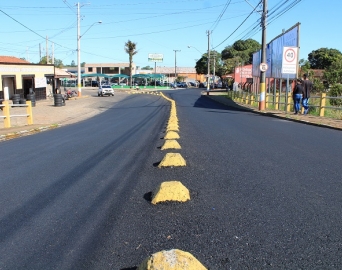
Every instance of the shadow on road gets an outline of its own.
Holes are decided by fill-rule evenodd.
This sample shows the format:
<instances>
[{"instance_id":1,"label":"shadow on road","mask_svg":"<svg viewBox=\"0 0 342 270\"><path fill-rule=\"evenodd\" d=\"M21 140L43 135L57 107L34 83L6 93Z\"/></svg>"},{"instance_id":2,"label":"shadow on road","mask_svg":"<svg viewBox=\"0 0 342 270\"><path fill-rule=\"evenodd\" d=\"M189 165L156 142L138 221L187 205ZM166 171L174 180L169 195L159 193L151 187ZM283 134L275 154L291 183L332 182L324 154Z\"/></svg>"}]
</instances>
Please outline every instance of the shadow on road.
<instances>
[{"instance_id":1,"label":"shadow on road","mask_svg":"<svg viewBox=\"0 0 342 270\"><path fill-rule=\"evenodd\" d=\"M226 98L223 96L213 96L212 99L210 97L202 95L200 98L198 98L194 105L194 107L220 110L237 111L248 111L253 112L250 109L239 105L230 99Z\"/></svg>"}]
</instances>

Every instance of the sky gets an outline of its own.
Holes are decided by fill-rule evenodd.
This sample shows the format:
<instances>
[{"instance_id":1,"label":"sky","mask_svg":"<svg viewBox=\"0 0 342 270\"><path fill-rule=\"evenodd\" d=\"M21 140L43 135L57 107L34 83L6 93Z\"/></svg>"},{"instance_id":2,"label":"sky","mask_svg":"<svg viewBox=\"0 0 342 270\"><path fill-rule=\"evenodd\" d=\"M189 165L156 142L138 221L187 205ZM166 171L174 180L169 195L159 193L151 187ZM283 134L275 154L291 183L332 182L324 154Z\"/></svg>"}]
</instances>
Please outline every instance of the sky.
<instances>
[{"instance_id":1,"label":"sky","mask_svg":"<svg viewBox=\"0 0 342 270\"><path fill-rule=\"evenodd\" d=\"M262 32L260 26L262 1L258 0L115 0L98 0L79 2L68 0L13 0L9 1L1 0L0 9L0 32L2 36L0 43L0 55L14 56L25 59L33 63L39 63L40 56L45 56L47 50L50 55L53 50L54 58L62 60L64 65L70 65L73 60L77 65L77 2L80 6L80 62L93 63L128 63L128 54L124 51L125 43L129 40L135 43L138 52L132 60L138 67L154 66L155 62L148 62L148 54L154 53L163 54L163 62L158 62L156 66L175 67L195 67L197 61L208 48L208 32L210 32L210 49L220 52L238 40L254 39L261 44ZM310 52L322 48L331 48L342 51L342 39L340 35L342 0L266 0L268 13L266 33L267 43L296 24L300 22L300 42L299 59L307 59ZM46 47L46 36L48 40Z\"/></svg>"}]
</instances>

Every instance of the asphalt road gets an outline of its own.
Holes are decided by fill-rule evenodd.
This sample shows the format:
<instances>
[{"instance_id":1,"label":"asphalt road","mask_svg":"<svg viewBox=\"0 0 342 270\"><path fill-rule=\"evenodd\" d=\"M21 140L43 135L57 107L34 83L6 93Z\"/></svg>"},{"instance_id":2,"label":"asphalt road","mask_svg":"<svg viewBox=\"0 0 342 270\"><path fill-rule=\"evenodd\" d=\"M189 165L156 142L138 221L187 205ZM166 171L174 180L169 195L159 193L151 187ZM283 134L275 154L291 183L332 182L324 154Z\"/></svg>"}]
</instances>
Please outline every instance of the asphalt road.
<instances>
[{"instance_id":1,"label":"asphalt road","mask_svg":"<svg viewBox=\"0 0 342 270\"><path fill-rule=\"evenodd\" d=\"M180 129L178 142L183 149L169 152L180 152L187 162L187 167L158 169L157 165L166 153L158 148L162 145L166 122L169 114L170 104L159 96L145 95L133 95L113 104L108 110L86 121L45 132L0 143L1 158L0 203L0 269L135 269L148 255L161 250L175 248L190 252L209 269L342 269L342 204L341 165L342 155L341 132L263 116L222 106L200 95L200 89L167 91L168 95L176 101ZM149 194L161 181L178 180L190 189L192 200L186 203L168 203L160 205L150 205Z\"/></svg>"}]
</instances>

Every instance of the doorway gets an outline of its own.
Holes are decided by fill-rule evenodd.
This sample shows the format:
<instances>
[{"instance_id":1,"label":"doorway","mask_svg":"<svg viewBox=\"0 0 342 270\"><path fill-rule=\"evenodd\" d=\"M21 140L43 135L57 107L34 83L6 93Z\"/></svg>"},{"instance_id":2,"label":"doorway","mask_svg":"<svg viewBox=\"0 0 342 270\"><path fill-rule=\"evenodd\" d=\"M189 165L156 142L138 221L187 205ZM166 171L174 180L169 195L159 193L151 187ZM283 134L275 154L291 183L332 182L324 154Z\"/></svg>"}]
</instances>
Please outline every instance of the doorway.
<instances>
[{"instance_id":1,"label":"doorway","mask_svg":"<svg viewBox=\"0 0 342 270\"><path fill-rule=\"evenodd\" d=\"M15 93L16 87L15 80L15 76L13 75L14 76L7 75L3 75L2 78L2 87L1 96L0 98L3 99L4 99L4 91L5 87L8 87L9 97L10 98L12 98Z\"/></svg>"},{"instance_id":2,"label":"doorway","mask_svg":"<svg viewBox=\"0 0 342 270\"><path fill-rule=\"evenodd\" d=\"M34 92L34 75L30 75L28 76L23 76L22 79L23 89L24 97L26 98L27 95Z\"/></svg>"}]
</instances>

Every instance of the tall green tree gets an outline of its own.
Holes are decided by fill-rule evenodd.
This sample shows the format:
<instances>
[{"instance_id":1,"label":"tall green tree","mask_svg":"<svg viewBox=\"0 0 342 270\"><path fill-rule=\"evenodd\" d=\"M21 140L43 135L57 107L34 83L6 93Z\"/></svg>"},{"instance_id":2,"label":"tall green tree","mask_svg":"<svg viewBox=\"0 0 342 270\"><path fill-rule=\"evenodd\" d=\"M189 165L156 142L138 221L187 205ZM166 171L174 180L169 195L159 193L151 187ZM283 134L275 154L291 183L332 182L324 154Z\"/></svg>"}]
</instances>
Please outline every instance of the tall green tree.
<instances>
[{"instance_id":1,"label":"tall green tree","mask_svg":"<svg viewBox=\"0 0 342 270\"><path fill-rule=\"evenodd\" d=\"M133 41L128 40L125 44L125 51L129 56L129 66L130 84L130 88L132 88L132 72L133 56L138 53L137 48L136 50L137 43L131 42Z\"/></svg>"},{"instance_id":2,"label":"tall green tree","mask_svg":"<svg viewBox=\"0 0 342 270\"><path fill-rule=\"evenodd\" d=\"M243 62L245 64L252 64L253 60L253 53L254 53L262 48L261 47L260 43L252 39L249 39L245 40L239 40L237 41L232 45L227 46L221 53L222 57L222 60L234 59L236 62L235 64L239 62Z\"/></svg>"},{"instance_id":3,"label":"tall green tree","mask_svg":"<svg viewBox=\"0 0 342 270\"><path fill-rule=\"evenodd\" d=\"M342 60L342 54L340 51L336 49L320 48L320 49L312 51L308 56L308 60L312 69L325 69L330 67L334 62L338 61L338 62Z\"/></svg>"},{"instance_id":4,"label":"tall green tree","mask_svg":"<svg viewBox=\"0 0 342 270\"><path fill-rule=\"evenodd\" d=\"M63 64L62 60L54 58L54 66L60 68L64 67L63 66ZM39 63L40 64L47 64L47 60L45 55L44 57L42 57ZM51 61L52 60L49 60L49 64Z\"/></svg>"}]
</instances>

